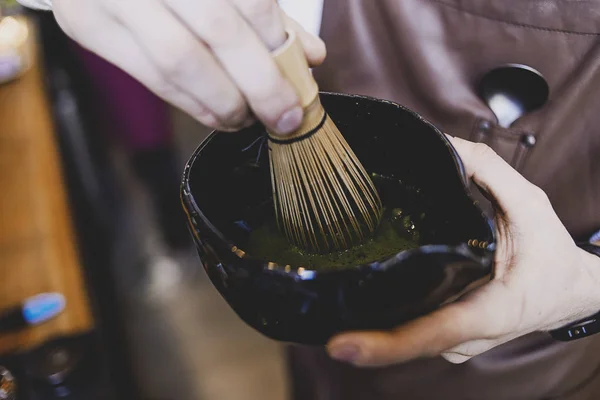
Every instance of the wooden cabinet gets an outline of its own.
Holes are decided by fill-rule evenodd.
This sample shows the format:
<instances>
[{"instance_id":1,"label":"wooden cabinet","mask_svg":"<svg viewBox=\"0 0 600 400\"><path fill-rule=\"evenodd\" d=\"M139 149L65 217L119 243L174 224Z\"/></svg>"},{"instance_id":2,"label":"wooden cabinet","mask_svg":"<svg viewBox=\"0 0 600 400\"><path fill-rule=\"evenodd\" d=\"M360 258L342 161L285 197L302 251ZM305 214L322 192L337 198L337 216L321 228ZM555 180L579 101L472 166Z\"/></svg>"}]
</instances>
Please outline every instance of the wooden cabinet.
<instances>
[{"instance_id":1,"label":"wooden cabinet","mask_svg":"<svg viewBox=\"0 0 600 400\"><path fill-rule=\"evenodd\" d=\"M31 33L29 43L34 53L32 68L18 80L0 86L0 309L20 302L27 297L42 292L62 292L68 301L64 313L50 322L12 334L0 334L0 353L27 350L57 336L77 334L92 330L94 323L86 292L60 163L60 159L47 98L43 83L43 72L36 58L35 27L30 24Z\"/></svg>"}]
</instances>

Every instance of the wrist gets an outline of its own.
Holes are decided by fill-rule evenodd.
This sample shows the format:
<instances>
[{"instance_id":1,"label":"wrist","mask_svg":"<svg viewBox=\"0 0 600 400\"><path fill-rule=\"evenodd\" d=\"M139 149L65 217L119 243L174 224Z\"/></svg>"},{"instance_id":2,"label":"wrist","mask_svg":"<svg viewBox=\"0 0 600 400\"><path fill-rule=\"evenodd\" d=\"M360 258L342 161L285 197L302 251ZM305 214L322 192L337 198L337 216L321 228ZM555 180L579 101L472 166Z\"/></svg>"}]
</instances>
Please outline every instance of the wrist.
<instances>
[{"instance_id":1,"label":"wrist","mask_svg":"<svg viewBox=\"0 0 600 400\"><path fill-rule=\"evenodd\" d=\"M592 313L596 313L600 312L600 247L586 244L585 245L581 245L579 249L583 272L584 270L583 279L586 284L586 293L589 300L589 308L587 311Z\"/></svg>"},{"instance_id":2,"label":"wrist","mask_svg":"<svg viewBox=\"0 0 600 400\"><path fill-rule=\"evenodd\" d=\"M578 262L576 268L578 271L580 285L576 286L578 288L570 317L564 320L559 327L555 327L549 332L555 339L563 341L568 341L589 336L600 332L600 247L587 243L578 244Z\"/></svg>"}]
</instances>

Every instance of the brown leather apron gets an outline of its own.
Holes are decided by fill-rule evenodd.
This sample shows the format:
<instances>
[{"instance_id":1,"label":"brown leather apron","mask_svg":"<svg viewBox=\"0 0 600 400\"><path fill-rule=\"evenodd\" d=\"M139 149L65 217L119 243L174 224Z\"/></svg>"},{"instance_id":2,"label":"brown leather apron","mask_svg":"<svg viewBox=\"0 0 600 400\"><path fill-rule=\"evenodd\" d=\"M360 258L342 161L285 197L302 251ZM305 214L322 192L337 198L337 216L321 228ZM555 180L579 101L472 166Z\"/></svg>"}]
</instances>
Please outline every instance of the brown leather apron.
<instances>
[{"instance_id":1,"label":"brown leather apron","mask_svg":"<svg viewBox=\"0 0 600 400\"><path fill-rule=\"evenodd\" d=\"M547 192L557 213L574 237L581 238L600 227L600 0L326 0L321 34L328 46L328 57L324 65L314 70L322 90L362 94L396 101L415 110L452 135L487 143L526 177ZM453 365L442 359L420 360L388 368L360 369L330 361L322 348L290 347L289 352L296 400L370 400L413 399L475 400L600 399L600 336L560 344L541 332L510 342L460 365ZM523 63L541 71L551 87L550 99L543 109L519 119L510 130L499 127L492 113L475 93L477 81L486 71L506 63ZM533 135L536 144L530 148L521 144L524 135Z\"/></svg>"}]
</instances>

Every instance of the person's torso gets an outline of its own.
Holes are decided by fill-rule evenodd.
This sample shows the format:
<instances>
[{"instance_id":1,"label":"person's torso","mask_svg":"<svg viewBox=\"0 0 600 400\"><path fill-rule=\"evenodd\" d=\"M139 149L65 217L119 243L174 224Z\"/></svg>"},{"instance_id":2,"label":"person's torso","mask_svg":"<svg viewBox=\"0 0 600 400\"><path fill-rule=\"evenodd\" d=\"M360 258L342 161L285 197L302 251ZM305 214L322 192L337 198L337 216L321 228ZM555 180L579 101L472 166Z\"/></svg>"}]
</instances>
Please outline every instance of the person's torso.
<instances>
[{"instance_id":1,"label":"person's torso","mask_svg":"<svg viewBox=\"0 0 600 400\"><path fill-rule=\"evenodd\" d=\"M369 95L395 101L416 111L450 134L478 141L485 141L525 176L548 193L559 216L576 237L600 228L600 112L600 1L538 0L377 0L325 0L321 35L327 44L328 55L324 65L314 69L322 90ZM540 111L523 116L509 130L497 126L493 113L477 94L477 85L481 76L493 68L508 63L526 64L542 72L550 87L550 100ZM524 134L535 136L535 146L527 148L521 145ZM490 121L493 127L486 135L480 128L482 121Z\"/></svg>"},{"instance_id":2,"label":"person's torso","mask_svg":"<svg viewBox=\"0 0 600 400\"><path fill-rule=\"evenodd\" d=\"M327 44L328 54L325 64L313 70L322 90L366 95L395 101L416 111L449 134L488 144L532 182L547 192L559 217L576 238L584 237L600 227L600 0L325 0L320 34ZM402 399L514 399L571 398L563 395L596 374L600 363L600 338L594 337L567 344L557 343L544 334L536 334L510 343L457 367L440 360L421 361L383 370L358 370L342 367L327 360L322 351L306 352L303 359L321 366L331 379L338 379L346 388L335 397L318 397L317 393L309 400ZM493 68L508 63L525 64L542 72L550 87L550 99L541 110L523 116L509 129L499 127L493 113L477 94L477 85L481 76ZM524 146L526 140L534 146Z\"/></svg>"}]
</instances>

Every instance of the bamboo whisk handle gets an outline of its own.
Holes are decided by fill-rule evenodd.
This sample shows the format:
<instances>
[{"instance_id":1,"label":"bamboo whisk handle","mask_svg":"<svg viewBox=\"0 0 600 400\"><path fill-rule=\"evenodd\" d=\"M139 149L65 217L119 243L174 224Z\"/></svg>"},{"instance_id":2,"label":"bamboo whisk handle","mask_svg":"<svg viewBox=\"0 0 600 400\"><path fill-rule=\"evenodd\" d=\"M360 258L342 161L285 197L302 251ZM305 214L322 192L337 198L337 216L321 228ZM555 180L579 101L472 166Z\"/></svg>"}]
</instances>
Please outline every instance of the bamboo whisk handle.
<instances>
[{"instance_id":1,"label":"bamboo whisk handle","mask_svg":"<svg viewBox=\"0 0 600 400\"><path fill-rule=\"evenodd\" d=\"M325 114L325 112L319 101L319 88L310 70L302 44L295 31L288 29L286 42L278 49L272 53L273 58L283 76L293 87L300 100L301 106L304 111L304 118L301 126L297 131L286 137L286 139L292 139L297 138L310 131L320 124ZM278 138L270 133L271 136Z\"/></svg>"}]
</instances>

